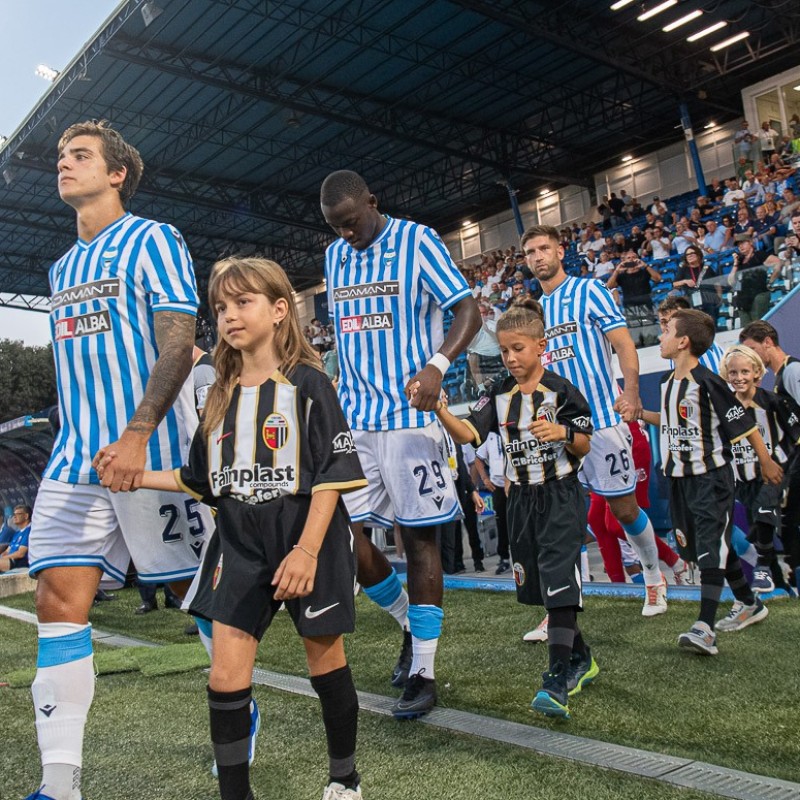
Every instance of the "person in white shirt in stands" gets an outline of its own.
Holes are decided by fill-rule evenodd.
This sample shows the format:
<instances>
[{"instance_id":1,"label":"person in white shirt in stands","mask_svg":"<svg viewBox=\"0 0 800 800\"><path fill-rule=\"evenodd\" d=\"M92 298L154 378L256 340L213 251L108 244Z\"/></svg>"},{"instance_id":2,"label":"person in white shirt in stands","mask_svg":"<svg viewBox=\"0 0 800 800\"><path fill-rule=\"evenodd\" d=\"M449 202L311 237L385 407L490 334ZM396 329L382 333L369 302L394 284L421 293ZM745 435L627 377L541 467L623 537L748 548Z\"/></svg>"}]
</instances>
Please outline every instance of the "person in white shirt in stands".
<instances>
[{"instance_id":1,"label":"person in white shirt in stands","mask_svg":"<svg viewBox=\"0 0 800 800\"><path fill-rule=\"evenodd\" d=\"M658 227L652 230L649 229L645 231L646 240L645 249L647 253L651 255L654 261L664 260L670 256L671 243L669 236L665 234L663 227Z\"/></svg>"},{"instance_id":2,"label":"person in white shirt in stands","mask_svg":"<svg viewBox=\"0 0 800 800\"><path fill-rule=\"evenodd\" d=\"M658 196L654 196L652 205L650 207L650 212L656 217L664 219L668 213L668 207Z\"/></svg>"},{"instance_id":3,"label":"person in white shirt in stands","mask_svg":"<svg viewBox=\"0 0 800 800\"><path fill-rule=\"evenodd\" d=\"M672 243L672 248L677 254L682 255L690 245L696 243L696 235L682 223L678 222L676 225L676 233Z\"/></svg>"},{"instance_id":4,"label":"person in white shirt in stands","mask_svg":"<svg viewBox=\"0 0 800 800\"><path fill-rule=\"evenodd\" d=\"M703 241L703 250L707 253L718 253L733 246L733 241L732 230L724 226L720 225L714 220L709 220L705 223L706 229L706 234Z\"/></svg>"},{"instance_id":5,"label":"person in white shirt in stands","mask_svg":"<svg viewBox=\"0 0 800 800\"><path fill-rule=\"evenodd\" d=\"M723 204L726 206L736 205L740 199L745 199L745 192L740 188L736 179L732 178L726 181L727 188L723 198Z\"/></svg>"},{"instance_id":6,"label":"person in white shirt in stands","mask_svg":"<svg viewBox=\"0 0 800 800\"><path fill-rule=\"evenodd\" d=\"M776 151L777 144L780 140L780 134L772 128L769 121L763 121L761 127L758 132L758 138L760 143L762 156L762 160L769 160Z\"/></svg>"}]
</instances>

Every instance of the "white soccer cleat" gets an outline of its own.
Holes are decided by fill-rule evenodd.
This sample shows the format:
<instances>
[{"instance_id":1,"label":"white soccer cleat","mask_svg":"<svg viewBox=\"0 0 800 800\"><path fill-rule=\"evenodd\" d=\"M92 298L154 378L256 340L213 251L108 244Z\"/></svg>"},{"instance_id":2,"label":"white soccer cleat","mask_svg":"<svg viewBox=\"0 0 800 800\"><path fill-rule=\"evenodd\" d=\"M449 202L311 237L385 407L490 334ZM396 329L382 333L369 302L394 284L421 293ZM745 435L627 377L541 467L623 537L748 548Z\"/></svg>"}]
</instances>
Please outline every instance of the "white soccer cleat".
<instances>
[{"instance_id":1,"label":"white soccer cleat","mask_svg":"<svg viewBox=\"0 0 800 800\"><path fill-rule=\"evenodd\" d=\"M548 627L549 615L546 615L536 628L523 635L523 641L530 642L546 642L548 637Z\"/></svg>"},{"instance_id":2,"label":"white soccer cleat","mask_svg":"<svg viewBox=\"0 0 800 800\"><path fill-rule=\"evenodd\" d=\"M360 785L354 789L346 788L344 785L337 782L331 782L325 789L322 800L361 800L362 796Z\"/></svg>"},{"instance_id":3,"label":"white soccer cleat","mask_svg":"<svg viewBox=\"0 0 800 800\"><path fill-rule=\"evenodd\" d=\"M642 611L642 616L647 617L651 617L665 613L668 607L667 602L667 584L662 575L662 581L658 584L646 586L645 602Z\"/></svg>"}]
</instances>

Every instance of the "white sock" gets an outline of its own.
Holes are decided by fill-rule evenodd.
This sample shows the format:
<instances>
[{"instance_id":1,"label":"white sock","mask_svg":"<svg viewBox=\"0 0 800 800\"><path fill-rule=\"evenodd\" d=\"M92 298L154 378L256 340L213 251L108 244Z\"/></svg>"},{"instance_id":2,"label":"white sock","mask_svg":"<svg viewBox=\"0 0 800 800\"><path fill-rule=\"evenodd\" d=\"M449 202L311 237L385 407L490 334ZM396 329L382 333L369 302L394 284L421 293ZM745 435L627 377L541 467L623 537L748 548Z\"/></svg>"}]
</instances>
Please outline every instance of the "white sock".
<instances>
[{"instance_id":1,"label":"white sock","mask_svg":"<svg viewBox=\"0 0 800 800\"><path fill-rule=\"evenodd\" d=\"M409 675L414 675L424 670L423 678L430 679L435 679L434 665L435 657L439 639L422 639L412 636L413 650L413 654L412 663L409 671Z\"/></svg>"},{"instance_id":2,"label":"white sock","mask_svg":"<svg viewBox=\"0 0 800 800\"><path fill-rule=\"evenodd\" d=\"M385 609L398 623L404 631L408 631L409 627L408 614L409 598L405 587L395 601Z\"/></svg>"},{"instance_id":3,"label":"white sock","mask_svg":"<svg viewBox=\"0 0 800 800\"><path fill-rule=\"evenodd\" d=\"M655 585L661 583L663 577L660 570L658 554L652 523L648 520L646 527L640 534L633 536L626 533L626 538L636 553L642 566L646 585Z\"/></svg>"},{"instance_id":4,"label":"white sock","mask_svg":"<svg viewBox=\"0 0 800 800\"><path fill-rule=\"evenodd\" d=\"M94 696L95 678L92 653L83 657L50 666L39 666L32 687L37 732L43 770L44 793L56 800L80 800L80 773L85 722ZM40 659L47 641L83 633L91 626L69 623L40 623L38 627L40 643Z\"/></svg>"},{"instance_id":5,"label":"white sock","mask_svg":"<svg viewBox=\"0 0 800 800\"><path fill-rule=\"evenodd\" d=\"M581 578L583 582L589 582L590 578L589 561L588 552L585 546L581 549Z\"/></svg>"}]
</instances>

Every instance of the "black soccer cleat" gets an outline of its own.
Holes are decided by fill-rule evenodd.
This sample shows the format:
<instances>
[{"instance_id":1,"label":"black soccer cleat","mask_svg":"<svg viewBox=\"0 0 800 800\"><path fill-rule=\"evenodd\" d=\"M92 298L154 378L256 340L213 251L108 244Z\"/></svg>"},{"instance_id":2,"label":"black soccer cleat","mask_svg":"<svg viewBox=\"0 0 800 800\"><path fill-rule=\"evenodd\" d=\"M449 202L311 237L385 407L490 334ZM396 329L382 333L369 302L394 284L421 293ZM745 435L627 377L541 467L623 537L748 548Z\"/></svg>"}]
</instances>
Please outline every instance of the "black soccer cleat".
<instances>
[{"instance_id":1,"label":"black soccer cleat","mask_svg":"<svg viewBox=\"0 0 800 800\"><path fill-rule=\"evenodd\" d=\"M408 680L410 668L412 663L413 651L412 636L410 632L403 630L403 642L397 662L393 669L391 679L391 684L396 687L400 688L404 686Z\"/></svg>"},{"instance_id":2,"label":"black soccer cleat","mask_svg":"<svg viewBox=\"0 0 800 800\"><path fill-rule=\"evenodd\" d=\"M423 673L421 672L410 676L407 680L403 694L392 708L392 714L397 719L416 719L430 712L436 704L437 700L436 683L434 679L427 679L423 677Z\"/></svg>"}]
</instances>

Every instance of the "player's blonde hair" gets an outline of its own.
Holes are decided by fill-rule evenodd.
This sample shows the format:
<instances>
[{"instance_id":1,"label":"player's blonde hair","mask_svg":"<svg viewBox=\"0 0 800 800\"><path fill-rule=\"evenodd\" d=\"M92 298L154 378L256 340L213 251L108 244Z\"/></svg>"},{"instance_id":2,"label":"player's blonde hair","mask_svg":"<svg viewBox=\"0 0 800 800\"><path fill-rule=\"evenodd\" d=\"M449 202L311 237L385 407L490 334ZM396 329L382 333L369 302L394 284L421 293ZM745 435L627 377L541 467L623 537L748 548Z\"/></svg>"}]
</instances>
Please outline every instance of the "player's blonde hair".
<instances>
[{"instance_id":1,"label":"player's blonde hair","mask_svg":"<svg viewBox=\"0 0 800 800\"><path fill-rule=\"evenodd\" d=\"M729 363L735 357L741 357L751 362L757 383L765 375L765 366L760 356L750 347L740 344L734 344L726 350L721 359L720 364L720 376L727 381L729 372Z\"/></svg>"},{"instance_id":2,"label":"player's blonde hair","mask_svg":"<svg viewBox=\"0 0 800 800\"><path fill-rule=\"evenodd\" d=\"M274 329L274 348L280 359L280 371L288 377L298 364L304 364L322 371L322 365L318 354L303 335L290 282L285 272L276 262L260 257L234 257L219 260L213 267L209 283L208 299L211 310L216 316L216 308L223 295L232 295L244 293L262 294L273 304L280 299L286 300L288 308L287 315ZM242 355L221 337L214 351L214 361L216 380L209 390L204 411L203 429L207 435L221 424L229 405L242 368Z\"/></svg>"}]
</instances>

